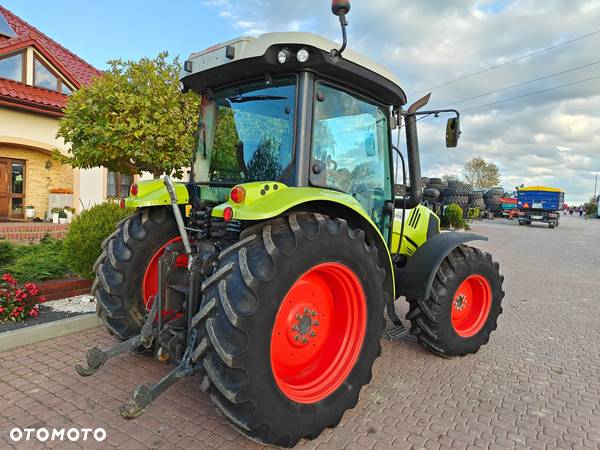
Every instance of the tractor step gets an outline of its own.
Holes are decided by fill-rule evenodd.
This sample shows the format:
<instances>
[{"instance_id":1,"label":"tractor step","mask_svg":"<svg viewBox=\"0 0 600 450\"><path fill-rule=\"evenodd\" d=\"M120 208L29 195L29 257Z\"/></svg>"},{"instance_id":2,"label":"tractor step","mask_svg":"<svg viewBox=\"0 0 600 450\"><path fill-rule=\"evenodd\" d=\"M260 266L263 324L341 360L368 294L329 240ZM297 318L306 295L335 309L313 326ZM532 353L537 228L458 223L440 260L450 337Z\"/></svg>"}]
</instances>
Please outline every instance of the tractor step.
<instances>
[{"instance_id":1,"label":"tractor step","mask_svg":"<svg viewBox=\"0 0 600 450\"><path fill-rule=\"evenodd\" d=\"M389 340L398 340L409 333L409 329L405 327L401 322L400 324L392 326L386 330L386 334Z\"/></svg>"},{"instance_id":2,"label":"tractor step","mask_svg":"<svg viewBox=\"0 0 600 450\"><path fill-rule=\"evenodd\" d=\"M179 293L186 295L186 297L189 292L189 284L177 283L179 284L167 284L168 288Z\"/></svg>"}]
</instances>

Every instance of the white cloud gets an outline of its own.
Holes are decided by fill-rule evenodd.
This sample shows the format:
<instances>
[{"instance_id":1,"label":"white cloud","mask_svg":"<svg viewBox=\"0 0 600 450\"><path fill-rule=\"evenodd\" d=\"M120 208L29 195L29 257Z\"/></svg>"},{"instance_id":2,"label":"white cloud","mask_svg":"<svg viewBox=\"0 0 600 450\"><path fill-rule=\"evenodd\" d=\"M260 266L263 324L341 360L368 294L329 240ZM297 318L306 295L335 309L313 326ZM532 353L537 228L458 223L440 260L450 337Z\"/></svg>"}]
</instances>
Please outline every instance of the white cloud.
<instances>
[{"instance_id":1,"label":"white cloud","mask_svg":"<svg viewBox=\"0 0 600 450\"><path fill-rule=\"evenodd\" d=\"M600 0L454 0L430 0L412 3L389 0L371 0L367 2L354 1L349 16L349 46L390 68L403 82L410 101L414 101L422 91L472 72L484 69L597 30L600 22ZM600 171L600 78L515 100L464 112L461 124L463 133L458 149L448 150L443 148L444 121L440 119L419 122L423 172L432 176L450 172L459 173L465 161L475 156L481 156L498 164L508 189L517 184L551 184L565 189L568 202L585 202L593 192L594 171ZM434 90L429 106L439 107L470 97L599 60L600 33L587 38ZM264 31L302 30L316 32L334 40L340 41L339 23L329 10L329 2L322 0L306 0L302 2L285 2L274 0L212 0L204 2L221 11L234 28L244 33L258 34ZM458 104L459 109L467 109L598 75L598 65L586 68Z\"/></svg>"}]
</instances>

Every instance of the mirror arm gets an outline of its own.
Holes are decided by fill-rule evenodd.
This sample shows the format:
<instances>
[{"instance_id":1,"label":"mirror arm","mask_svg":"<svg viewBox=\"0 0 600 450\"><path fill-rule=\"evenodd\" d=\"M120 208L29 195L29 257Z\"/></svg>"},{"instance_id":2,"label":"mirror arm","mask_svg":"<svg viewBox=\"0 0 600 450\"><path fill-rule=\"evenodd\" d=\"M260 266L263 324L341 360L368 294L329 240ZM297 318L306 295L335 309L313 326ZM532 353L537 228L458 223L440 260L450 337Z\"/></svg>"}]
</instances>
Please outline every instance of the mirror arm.
<instances>
[{"instance_id":1,"label":"mirror arm","mask_svg":"<svg viewBox=\"0 0 600 450\"><path fill-rule=\"evenodd\" d=\"M425 115L432 115L432 114L436 115L440 113L454 113L457 118L459 118L460 114L458 110L454 109L441 109L439 110L417 111L405 111L399 110L398 113L402 116L406 117L410 116Z\"/></svg>"}]
</instances>

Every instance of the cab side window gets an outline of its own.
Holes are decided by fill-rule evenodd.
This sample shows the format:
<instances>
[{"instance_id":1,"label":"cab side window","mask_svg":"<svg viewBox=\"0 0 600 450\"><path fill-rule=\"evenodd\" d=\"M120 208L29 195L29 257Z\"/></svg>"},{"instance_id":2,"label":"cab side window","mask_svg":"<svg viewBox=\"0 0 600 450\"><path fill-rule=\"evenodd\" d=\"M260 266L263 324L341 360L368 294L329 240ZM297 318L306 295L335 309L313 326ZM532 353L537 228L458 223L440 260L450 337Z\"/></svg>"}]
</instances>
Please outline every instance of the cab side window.
<instances>
[{"instance_id":1,"label":"cab side window","mask_svg":"<svg viewBox=\"0 0 600 450\"><path fill-rule=\"evenodd\" d=\"M329 188L350 194L358 200L379 227L383 229L383 211L384 201L391 198L391 185L389 165L389 151L388 116L385 109L360 97L332 86L319 82L316 86L316 94L314 114L310 180L312 185Z\"/></svg>"}]
</instances>

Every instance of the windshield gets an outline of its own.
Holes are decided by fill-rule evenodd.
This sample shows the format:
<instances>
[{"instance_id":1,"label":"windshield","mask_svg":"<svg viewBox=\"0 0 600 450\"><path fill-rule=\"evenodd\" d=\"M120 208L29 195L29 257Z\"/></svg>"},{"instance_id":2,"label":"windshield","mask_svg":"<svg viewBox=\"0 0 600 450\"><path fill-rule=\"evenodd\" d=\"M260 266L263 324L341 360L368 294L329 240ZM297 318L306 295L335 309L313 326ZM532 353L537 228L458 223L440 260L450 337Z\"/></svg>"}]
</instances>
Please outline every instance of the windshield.
<instances>
[{"instance_id":1,"label":"windshield","mask_svg":"<svg viewBox=\"0 0 600 450\"><path fill-rule=\"evenodd\" d=\"M272 80L269 84L265 81L247 83L214 91L214 98L203 97L199 126L199 136L194 165L195 181L214 185L227 185L255 181L281 181L289 184L293 178L292 168L293 154L296 81L295 77L286 77Z\"/></svg>"}]
</instances>

